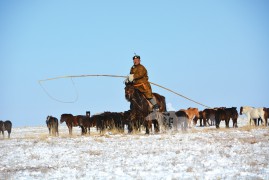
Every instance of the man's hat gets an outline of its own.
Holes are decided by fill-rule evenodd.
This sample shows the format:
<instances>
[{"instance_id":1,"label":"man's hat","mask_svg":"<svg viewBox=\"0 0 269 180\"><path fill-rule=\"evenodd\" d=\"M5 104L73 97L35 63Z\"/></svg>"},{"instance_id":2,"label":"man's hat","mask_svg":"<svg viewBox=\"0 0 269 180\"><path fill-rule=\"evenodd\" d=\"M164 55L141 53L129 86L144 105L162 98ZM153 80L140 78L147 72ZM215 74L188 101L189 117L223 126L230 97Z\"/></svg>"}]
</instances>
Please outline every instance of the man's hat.
<instances>
[{"instance_id":1,"label":"man's hat","mask_svg":"<svg viewBox=\"0 0 269 180\"><path fill-rule=\"evenodd\" d=\"M133 56L133 60L136 58L140 59L140 56L135 54L135 56Z\"/></svg>"}]
</instances>

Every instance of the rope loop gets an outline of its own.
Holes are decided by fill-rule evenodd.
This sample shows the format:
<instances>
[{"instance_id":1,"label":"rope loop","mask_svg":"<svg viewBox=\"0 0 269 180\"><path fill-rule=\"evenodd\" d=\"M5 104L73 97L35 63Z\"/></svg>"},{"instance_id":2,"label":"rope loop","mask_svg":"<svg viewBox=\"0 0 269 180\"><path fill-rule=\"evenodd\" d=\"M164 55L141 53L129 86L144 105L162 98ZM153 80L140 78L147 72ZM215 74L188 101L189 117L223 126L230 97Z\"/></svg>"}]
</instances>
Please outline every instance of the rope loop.
<instances>
[{"instance_id":1,"label":"rope loop","mask_svg":"<svg viewBox=\"0 0 269 180\"><path fill-rule=\"evenodd\" d=\"M64 103L73 103L77 101L78 99L78 92L75 86L75 82L74 84L73 78L90 77L101 77L99 76L106 77L122 78L126 78L129 76L113 75L94 75L90 74L92 75L80 75L66 76L62 76L40 80L38 81L40 85L47 95L52 99L59 102ZM74 101L62 101L57 99L50 95L46 89L42 86L41 82L53 80L59 79L63 79L64 78L70 78L75 89L76 93L76 97ZM204 107L209 108L211 108L210 107L201 103L191 99L185 96L160 85L152 82L148 82L151 84L159 87L175 94L183 98L193 102Z\"/></svg>"}]
</instances>

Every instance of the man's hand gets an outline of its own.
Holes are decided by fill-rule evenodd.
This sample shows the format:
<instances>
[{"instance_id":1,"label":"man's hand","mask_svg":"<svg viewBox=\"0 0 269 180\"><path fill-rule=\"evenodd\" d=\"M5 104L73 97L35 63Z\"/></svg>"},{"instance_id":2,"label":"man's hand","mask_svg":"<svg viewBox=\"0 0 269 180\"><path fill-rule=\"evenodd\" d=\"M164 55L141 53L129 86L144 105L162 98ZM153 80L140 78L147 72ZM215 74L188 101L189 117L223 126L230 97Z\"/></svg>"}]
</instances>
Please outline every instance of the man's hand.
<instances>
[{"instance_id":1,"label":"man's hand","mask_svg":"<svg viewBox=\"0 0 269 180\"><path fill-rule=\"evenodd\" d=\"M130 74L128 77L129 82L133 82L134 78L134 74Z\"/></svg>"}]
</instances>

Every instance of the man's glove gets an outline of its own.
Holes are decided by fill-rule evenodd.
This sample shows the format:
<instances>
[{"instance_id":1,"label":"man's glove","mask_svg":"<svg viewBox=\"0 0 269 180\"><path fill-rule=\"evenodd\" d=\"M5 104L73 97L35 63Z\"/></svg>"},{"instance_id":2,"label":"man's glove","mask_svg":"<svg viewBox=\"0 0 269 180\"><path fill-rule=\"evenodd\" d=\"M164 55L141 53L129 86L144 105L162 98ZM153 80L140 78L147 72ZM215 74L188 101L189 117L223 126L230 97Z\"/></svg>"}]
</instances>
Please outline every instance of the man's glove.
<instances>
[{"instance_id":1,"label":"man's glove","mask_svg":"<svg viewBox=\"0 0 269 180\"><path fill-rule=\"evenodd\" d=\"M128 77L128 81L131 82L133 82L134 78L134 74L130 74Z\"/></svg>"}]
</instances>

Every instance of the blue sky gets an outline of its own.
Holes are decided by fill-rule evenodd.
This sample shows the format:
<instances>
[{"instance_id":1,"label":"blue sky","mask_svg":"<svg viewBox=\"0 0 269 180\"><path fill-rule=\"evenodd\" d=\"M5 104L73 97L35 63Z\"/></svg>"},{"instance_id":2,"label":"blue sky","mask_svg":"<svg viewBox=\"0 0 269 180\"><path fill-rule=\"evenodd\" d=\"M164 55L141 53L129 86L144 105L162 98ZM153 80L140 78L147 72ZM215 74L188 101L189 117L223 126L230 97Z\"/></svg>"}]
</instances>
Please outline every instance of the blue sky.
<instances>
[{"instance_id":1,"label":"blue sky","mask_svg":"<svg viewBox=\"0 0 269 180\"><path fill-rule=\"evenodd\" d=\"M74 87L70 78L44 82L43 85L52 96L63 101L73 101L76 97L76 89L78 93L78 100L74 103L60 103L49 98L38 84L38 80L65 75L99 74L128 75L132 62L132 57L135 52L141 56L141 62L148 70L150 81L159 84L188 97L211 107L226 106L226 107L248 105L258 107L269 107L269 86L268 82L269 72L269 2L265 0L233 0L217 1L213 0L197 1L178 0L164 1L157 0L141 1L108 0L92 1L51 0L45 1L21 0L2 0L0 4L0 120L12 120L14 127L44 125L47 114L59 118L62 113L83 114L89 109L92 114L107 111L121 112L129 109L129 103L125 100L123 79L119 78L98 77L80 78L73 79ZM167 101L175 110L183 108L196 107L202 111L203 107L152 85L153 91L165 96Z\"/></svg>"}]
</instances>

